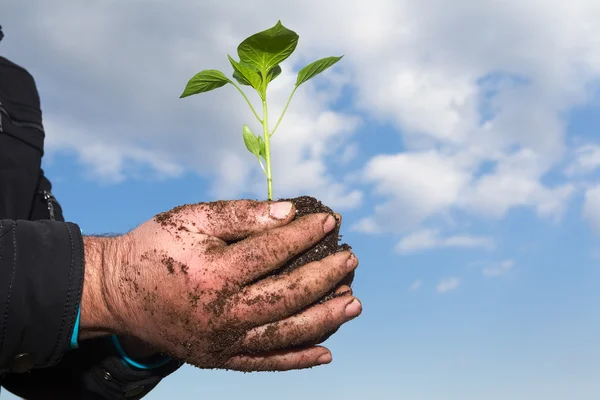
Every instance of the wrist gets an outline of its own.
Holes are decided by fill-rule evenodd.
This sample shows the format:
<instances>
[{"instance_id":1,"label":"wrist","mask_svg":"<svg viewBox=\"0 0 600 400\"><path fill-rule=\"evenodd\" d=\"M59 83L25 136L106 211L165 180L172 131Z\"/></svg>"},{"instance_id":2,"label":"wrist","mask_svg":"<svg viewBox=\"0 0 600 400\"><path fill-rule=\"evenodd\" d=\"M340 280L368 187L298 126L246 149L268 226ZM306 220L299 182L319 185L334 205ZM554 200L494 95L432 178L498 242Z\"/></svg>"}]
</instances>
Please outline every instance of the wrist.
<instances>
[{"instance_id":1,"label":"wrist","mask_svg":"<svg viewBox=\"0 0 600 400\"><path fill-rule=\"evenodd\" d=\"M82 296L80 308L79 333L79 339L83 340L101 336L109 336L113 331L114 317L113 315L114 305L109 304L105 289L110 283L111 277L106 272L106 266L110 261L117 258L115 238L84 236L84 260L85 264L84 273L84 280Z\"/></svg>"}]
</instances>

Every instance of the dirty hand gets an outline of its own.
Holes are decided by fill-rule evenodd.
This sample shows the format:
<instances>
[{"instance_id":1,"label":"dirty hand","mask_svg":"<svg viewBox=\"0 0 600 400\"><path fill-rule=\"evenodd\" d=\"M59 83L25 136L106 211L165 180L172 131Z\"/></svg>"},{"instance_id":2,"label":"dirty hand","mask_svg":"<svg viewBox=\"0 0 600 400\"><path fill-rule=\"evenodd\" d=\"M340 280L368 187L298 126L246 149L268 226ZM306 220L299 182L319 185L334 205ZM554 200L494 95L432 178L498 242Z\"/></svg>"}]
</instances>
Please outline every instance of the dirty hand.
<instances>
[{"instance_id":1,"label":"dirty hand","mask_svg":"<svg viewBox=\"0 0 600 400\"><path fill-rule=\"evenodd\" d=\"M86 267L82 304L80 337L84 338L108 332L126 336L133 336L161 351L183 361L202 368L221 368L245 371L272 371L306 368L330 362L332 354L325 347L299 344L314 343L361 312L360 302L351 295L337 297L323 303L308 307L336 287L339 293L350 288L338 285L358 264L356 257L348 251L340 252L317 262L310 263L287 274L266 276L291 258L319 242L336 224L335 219L327 214L311 214L293 221L295 213L290 203L257 202L241 200L182 206L157 216L127 234L117 237L85 237Z\"/></svg>"}]
</instances>

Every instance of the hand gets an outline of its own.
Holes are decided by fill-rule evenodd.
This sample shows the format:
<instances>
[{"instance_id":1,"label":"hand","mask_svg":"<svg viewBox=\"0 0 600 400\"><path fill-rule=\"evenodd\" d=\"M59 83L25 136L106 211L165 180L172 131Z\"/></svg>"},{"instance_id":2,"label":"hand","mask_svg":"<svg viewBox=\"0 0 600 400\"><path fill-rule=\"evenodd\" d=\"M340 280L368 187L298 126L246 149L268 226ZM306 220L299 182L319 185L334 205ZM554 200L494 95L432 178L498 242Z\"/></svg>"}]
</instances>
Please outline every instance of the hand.
<instances>
[{"instance_id":1,"label":"hand","mask_svg":"<svg viewBox=\"0 0 600 400\"><path fill-rule=\"evenodd\" d=\"M132 336L120 336L119 340L127 355L138 361L148 359L154 356L158 353L155 348L154 348ZM351 286L354 279L354 270L344 278L334 292L334 295L351 295L352 291ZM338 331L338 327L328 332L322 337L317 340L309 343L313 345L321 344ZM342 216L339 214L335 214L335 217L338 222L338 226L342 224Z\"/></svg>"},{"instance_id":2,"label":"hand","mask_svg":"<svg viewBox=\"0 0 600 400\"><path fill-rule=\"evenodd\" d=\"M110 331L125 336L134 336L153 347L184 361L202 368L223 368L247 371L300 369L331 362L331 355L328 349L318 346L295 347L301 344L315 342L361 312L360 302L352 296L343 296L306 308L336 287L338 291L349 290L337 284L357 267L357 259L349 252L341 252L297 269L288 274L264 277L290 259L318 242L335 226L335 218L325 214L308 215L292 222L294 211L290 204L246 201L231 201L183 206L159 215L125 235L113 238L85 238L86 256L86 273L82 303L81 326L82 337Z\"/></svg>"}]
</instances>

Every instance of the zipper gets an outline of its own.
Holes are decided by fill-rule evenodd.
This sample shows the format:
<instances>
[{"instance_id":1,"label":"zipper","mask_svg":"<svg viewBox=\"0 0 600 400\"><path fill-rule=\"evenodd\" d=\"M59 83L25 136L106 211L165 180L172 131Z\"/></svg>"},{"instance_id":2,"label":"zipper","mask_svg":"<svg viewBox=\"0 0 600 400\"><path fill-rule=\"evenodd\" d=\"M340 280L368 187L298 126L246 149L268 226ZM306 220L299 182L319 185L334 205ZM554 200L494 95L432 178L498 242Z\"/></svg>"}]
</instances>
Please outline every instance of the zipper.
<instances>
[{"instance_id":1,"label":"zipper","mask_svg":"<svg viewBox=\"0 0 600 400\"><path fill-rule=\"evenodd\" d=\"M40 191L41 195L42 193L43 199L47 202L47 206L49 213L49 215L51 220L55 220L54 206L53 201L57 201L56 200L52 193L48 191L44 190Z\"/></svg>"},{"instance_id":2,"label":"zipper","mask_svg":"<svg viewBox=\"0 0 600 400\"><path fill-rule=\"evenodd\" d=\"M44 128L39 124L24 121L20 121L13 118L6 108L5 108L0 101L0 133L3 133L2 114L3 114L16 126L24 128L30 128L35 129L43 133L44 133Z\"/></svg>"}]
</instances>

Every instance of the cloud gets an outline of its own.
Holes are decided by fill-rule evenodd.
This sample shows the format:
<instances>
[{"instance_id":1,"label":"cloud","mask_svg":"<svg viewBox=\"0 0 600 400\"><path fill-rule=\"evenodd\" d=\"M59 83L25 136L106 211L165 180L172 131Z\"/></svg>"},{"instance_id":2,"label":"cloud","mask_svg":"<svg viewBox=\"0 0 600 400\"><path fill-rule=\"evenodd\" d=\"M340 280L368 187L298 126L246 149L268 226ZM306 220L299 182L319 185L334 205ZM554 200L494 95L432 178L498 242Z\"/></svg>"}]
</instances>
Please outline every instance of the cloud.
<instances>
[{"instance_id":1,"label":"cloud","mask_svg":"<svg viewBox=\"0 0 600 400\"><path fill-rule=\"evenodd\" d=\"M565 113L589 101L600 74L599 9L595 0L482 2L458 0L449 7L442 0L346 2L341 9L338 3L309 0L299 3L258 0L252 3L176 0L169 2L106 2L82 5L63 0L48 2L38 0L27 3L11 2L3 8L5 38L2 44L8 56L29 68L40 82L45 119L56 126L47 132L53 151L73 151L91 174L113 182L141 176L172 177L190 170L211 180L213 197L235 197L246 193L265 198L265 180L254 158L246 152L241 139L241 124L255 122L244 101L232 87L182 100L178 97L188 78L205 67L231 71L225 54L233 54L240 40L280 19L302 36L297 52L284 66L269 95L272 116L277 116L285 104L298 67L323 56L346 54L339 66L299 89L274 140L275 197L312 194L340 210L364 206L367 190L372 204L352 228L363 232L404 234L452 215L502 219L513 208L526 208L543 218L559 220L576 188L570 182L546 179L568 154ZM580 157L570 171L587 171L597 164L597 148L580 148ZM356 181L346 182L332 165L358 169L356 161L367 159ZM377 129L389 126L401 145L387 145L391 138ZM74 133L62 133L66 120Z\"/></svg>"},{"instance_id":2,"label":"cloud","mask_svg":"<svg viewBox=\"0 0 600 400\"><path fill-rule=\"evenodd\" d=\"M53 115L45 118L44 125L46 130L55 133L46 139L46 151L50 153L57 151L76 154L79 161L86 167L91 178L110 183L118 183L134 176L141 179L163 179L177 177L183 172L183 167L167 153L166 154L159 149L150 149L137 146L126 139L118 143L112 143L102 140L102 131L85 126L79 126L77 121L64 120Z\"/></svg>"},{"instance_id":3,"label":"cloud","mask_svg":"<svg viewBox=\"0 0 600 400\"><path fill-rule=\"evenodd\" d=\"M216 68L231 74L227 54L235 55L236 45L250 34L274 24L282 16L289 16L285 23L299 32L302 38L298 51L283 67L284 71L271 85L269 95L271 128L281 112L295 81L299 64L312 44L301 35L313 27L310 19L290 21L296 7L265 7L270 13L257 13L258 5L246 6L234 3L239 14L231 13L232 2L199 4L194 1L101 3L87 7L60 0L50 5L42 1L35 1L26 8L12 2L3 10L6 37L2 44L10 58L28 68L35 75L41 93L48 141L48 154L67 151L75 155L90 177L108 182L118 182L133 178L173 177L190 170L210 180L212 197L231 198L250 193L260 198L266 198L266 184L258 163L244 148L241 133L242 123L248 123L256 132L261 129L242 97L230 85L202 95L178 99L189 78L201 69ZM275 197L285 197L306 194L314 195L336 209L345 210L360 206L363 196L360 188L351 188L329 170L330 158L342 153L341 162L351 162L354 150L347 148L362 120L357 115L333 108L350 80L346 71L351 64L345 60L339 66L321 75L318 82L309 81L298 90L272 142ZM260 105L255 94L248 93L255 106ZM205 20L201 25L197 23L199 16Z\"/></svg>"},{"instance_id":4,"label":"cloud","mask_svg":"<svg viewBox=\"0 0 600 400\"><path fill-rule=\"evenodd\" d=\"M477 214L497 218L502 218L510 208L521 206L533 207L540 216L560 217L563 213L566 202L573 192L574 188L570 183L551 188L542 184L540 180L544 173L543 162L540 155L525 149L501 158L495 171L480 178L466 192L461 205L466 209Z\"/></svg>"},{"instance_id":5,"label":"cloud","mask_svg":"<svg viewBox=\"0 0 600 400\"><path fill-rule=\"evenodd\" d=\"M483 271L483 275L489 277L498 277L507 274L514 266L514 260L506 260L495 266L486 267Z\"/></svg>"},{"instance_id":6,"label":"cloud","mask_svg":"<svg viewBox=\"0 0 600 400\"><path fill-rule=\"evenodd\" d=\"M477 248L492 249L494 246L493 238L467 235L455 235L441 238L439 230L426 229L422 229L404 237L399 241L395 247L396 251L401 254L406 254L415 252L440 248Z\"/></svg>"},{"instance_id":7,"label":"cloud","mask_svg":"<svg viewBox=\"0 0 600 400\"><path fill-rule=\"evenodd\" d=\"M600 146L595 144L585 144L578 148L575 153L575 160L565 169L565 173L569 176L590 174L600 168Z\"/></svg>"},{"instance_id":8,"label":"cloud","mask_svg":"<svg viewBox=\"0 0 600 400\"><path fill-rule=\"evenodd\" d=\"M494 159L492 170L480 176L476 176L482 164L490 160L471 150L448 152L433 150L376 156L365 166L363 174L365 180L373 184L374 194L388 200L375 207L374 215L368 216L357 222L353 228L366 233L379 232L404 232L415 228L434 217L458 211L474 216L492 218L503 218L508 210L515 207L532 207L538 215L557 219L561 217L568 200L575 190L571 183L549 187L541 183L541 178L545 173L543 157L529 149L522 149L516 152L499 155Z\"/></svg>"},{"instance_id":9,"label":"cloud","mask_svg":"<svg viewBox=\"0 0 600 400\"><path fill-rule=\"evenodd\" d=\"M591 93L587 87L600 77L599 44L591 39L593 15L598 16L599 11L591 1L577 1L577 10L558 4L551 12L539 1L525 3L514 1L495 3L460 1L451 12L434 13L439 2L427 1L408 5L398 23L396 40L389 42L401 50L389 53L391 60L376 68L380 73L371 70L371 75L382 77L381 82L369 80L369 89L365 87L361 104L383 122L397 124L406 148L401 152L373 157L363 173L381 199L372 214L356 225L354 229L375 232L385 230L403 232L432 218L459 210L489 218L503 218L510 209L518 207L530 208L541 217L560 219L575 188L568 183L549 183L542 178L562 161L566 150L563 111L585 102ZM457 164L451 161L459 157L470 161L465 164ZM423 150L435 148L428 158L423 157ZM420 180L416 186L406 170ZM560 51L549 44L560 41ZM409 160L414 162L406 169ZM558 66L548 70L548 65Z\"/></svg>"},{"instance_id":10,"label":"cloud","mask_svg":"<svg viewBox=\"0 0 600 400\"><path fill-rule=\"evenodd\" d=\"M392 200L378 207L374 219L379 229L397 231L403 231L417 227L426 218L454 204L458 199L461 190L468 182L470 175L465 169L470 160L457 157L450 157L433 150L414 153L401 153L393 155L380 155L372 158L364 168L364 180L374 184L374 194L391 198ZM359 221L356 228L361 230L360 225L369 227L369 222Z\"/></svg>"},{"instance_id":11,"label":"cloud","mask_svg":"<svg viewBox=\"0 0 600 400\"><path fill-rule=\"evenodd\" d=\"M587 219L594 230L600 233L600 185L591 188L586 191L585 196L583 210L583 216Z\"/></svg>"},{"instance_id":12,"label":"cloud","mask_svg":"<svg viewBox=\"0 0 600 400\"><path fill-rule=\"evenodd\" d=\"M438 284L436 288L437 292L440 294L444 294L457 289L459 287L460 283L461 282L459 278L455 277L450 277L448 278L442 279Z\"/></svg>"}]
</instances>

